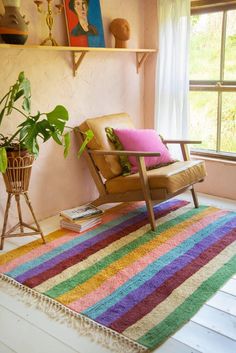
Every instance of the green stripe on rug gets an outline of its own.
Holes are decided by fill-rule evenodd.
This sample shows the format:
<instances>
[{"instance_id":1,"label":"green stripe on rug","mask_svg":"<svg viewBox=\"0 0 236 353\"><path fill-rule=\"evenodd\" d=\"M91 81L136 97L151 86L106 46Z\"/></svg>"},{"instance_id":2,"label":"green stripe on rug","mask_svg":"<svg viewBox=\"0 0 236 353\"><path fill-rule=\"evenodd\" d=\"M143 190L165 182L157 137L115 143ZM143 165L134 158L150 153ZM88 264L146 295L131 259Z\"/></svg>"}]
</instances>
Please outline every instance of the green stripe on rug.
<instances>
[{"instance_id":1,"label":"green stripe on rug","mask_svg":"<svg viewBox=\"0 0 236 353\"><path fill-rule=\"evenodd\" d=\"M200 285L198 289L194 292L173 312L164 320L147 332L144 336L140 337L137 341L141 344L151 349L151 348L156 347L162 343L170 336L176 332L176 327L181 327L193 317L206 301L236 272L236 256L233 256L226 264Z\"/></svg>"},{"instance_id":2,"label":"green stripe on rug","mask_svg":"<svg viewBox=\"0 0 236 353\"><path fill-rule=\"evenodd\" d=\"M201 206L197 209L193 209L187 212L182 215L178 216L172 220L168 220L163 224L159 225L156 231L149 231L143 234L128 244L126 244L116 251L97 262L93 265L86 269L79 272L74 276L65 281L62 282L44 293L45 294L53 298L58 297L71 290L80 284L84 283L90 278L111 264L127 254L131 252L138 247L152 240L154 235L156 236L169 229L174 226L179 224L186 220L190 221L192 217L204 211L208 206Z\"/></svg>"}]
</instances>

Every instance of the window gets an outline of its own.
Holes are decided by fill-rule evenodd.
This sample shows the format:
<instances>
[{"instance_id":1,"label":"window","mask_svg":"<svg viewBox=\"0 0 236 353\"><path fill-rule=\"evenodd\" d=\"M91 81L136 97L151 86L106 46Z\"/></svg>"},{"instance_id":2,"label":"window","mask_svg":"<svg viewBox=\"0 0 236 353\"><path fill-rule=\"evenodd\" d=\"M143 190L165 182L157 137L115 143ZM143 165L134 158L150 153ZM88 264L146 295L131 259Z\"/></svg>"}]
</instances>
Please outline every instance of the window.
<instances>
[{"instance_id":1,"label":"window","mask_svg":"<svg viewBox=\"0 0 236 353\"><path fill-rule=\"evenodd\" d=\"M190 54L190 138L202 140L202 144L200 150L198 145L194 146L193 153L209 155L236 160L236 9L206 13L202 13L191 16Z\"/></svg>"}]
</instances>

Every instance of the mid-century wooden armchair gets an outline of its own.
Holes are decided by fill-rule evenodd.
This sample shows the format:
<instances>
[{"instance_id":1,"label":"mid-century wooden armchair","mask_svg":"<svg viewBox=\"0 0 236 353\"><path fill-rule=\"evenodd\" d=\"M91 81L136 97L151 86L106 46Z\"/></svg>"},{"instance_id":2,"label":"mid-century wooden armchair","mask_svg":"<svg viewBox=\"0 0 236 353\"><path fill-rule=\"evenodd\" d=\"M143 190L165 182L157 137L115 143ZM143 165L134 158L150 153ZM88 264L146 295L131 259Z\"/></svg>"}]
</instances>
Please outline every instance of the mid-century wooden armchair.
<instances>
[{"instance_id":1,"label":"mid-century wooden armchair","mask_svg":"<svg viewBox=\"0 0 236 353\"><path fill-rule=\"evenodd\" d=\"M183 161L178 161L166 166L150 170L146 170L144 157L161 155L157 151L147 152L121 151L115 150L114 146L107 137L105 128L109 127L123 129L135 129L134 125L129 115L125 113L121 113L88 119L79 126L79 130L78 137L81 144L83 141L83 133L89 129L93 131L94 137L89 143L84 153L92 176L99 192L99 197L92 203L97 206L108 203L140 201L145 200L152 231L156 227L153 209L153 203L160 203L181 193L189 189L191 190L193 201L196 208L198 207L198 200L193 185L198 182L202 181L206 175L205 166L203 161L190 160L187 144L192 143L199 143L199 141L177 140L164 140L164 144L176 143L180 144L183 156ZM135 156L138 164L138 173L132 174L126 176L122 175L122 171L119 159L119 155Z\"/></svg>"}]
</instances>

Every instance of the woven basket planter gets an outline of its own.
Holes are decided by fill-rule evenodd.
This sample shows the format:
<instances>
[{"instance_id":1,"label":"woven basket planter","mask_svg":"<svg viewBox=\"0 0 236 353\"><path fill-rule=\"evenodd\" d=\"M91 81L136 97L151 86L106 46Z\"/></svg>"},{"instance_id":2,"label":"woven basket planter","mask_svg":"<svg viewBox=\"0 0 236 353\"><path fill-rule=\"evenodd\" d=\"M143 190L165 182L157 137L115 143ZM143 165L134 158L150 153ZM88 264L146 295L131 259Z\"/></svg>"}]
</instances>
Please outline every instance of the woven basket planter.
<instances>
[{"instance_id":1,"label":"woven basket planter","mask_svg":"<svg viewBox=\"0 0 236 353\"><path fill-rule=\"evenodd\" d=\"M7 153L8 157L8 167L6 171L3 175L4 180L7 192L15 194L23 193L28 191L29 185L32 166L34 160L34 156L27 151L14 151Z\"/></svg>"},{"instance_id":2,"label":"woven basket planter","mask_svg":"<svg viewBox=\"0 0 236 353\"><path fill-rule=\"evenodd\" d=\"M28 194L28 191L31 173L32 165L34 160L34 156L27 151L15 151L7 153L8 159L8 166L6 171L3 175L4 180L6 188L8 195L4 218L2 233L0 239L0 250L2 250L5 238L16 237L28 236L35 235L40 235L42 239L43 243L45 243L43 233L34 213ZM11 201L14 196L17 206L17 211L19 222L14 226L8 230L7 229L9 210L11 205ZM25 223L23 220L20 200L22 196L23 196L31 214L33 218L35 225ZM17 228L20 231L16 232Z\"/></svg>"}]
</instances>

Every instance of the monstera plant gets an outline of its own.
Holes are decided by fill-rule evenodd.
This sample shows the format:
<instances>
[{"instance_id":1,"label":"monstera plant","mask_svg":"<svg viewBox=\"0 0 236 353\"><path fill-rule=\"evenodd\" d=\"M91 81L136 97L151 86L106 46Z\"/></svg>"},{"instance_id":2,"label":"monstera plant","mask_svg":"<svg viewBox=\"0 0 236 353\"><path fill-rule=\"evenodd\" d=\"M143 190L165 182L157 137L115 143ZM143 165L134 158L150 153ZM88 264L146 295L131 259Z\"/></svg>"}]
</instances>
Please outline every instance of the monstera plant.
<instances>
[{"instance_id":1,"label":"monstera plant","mask_svg":"<svg viewBox=\"0 0 236 353\"><path fill-rule=\"evenodd\" d=\"M39 155L40 141L45 142L52 138L58 144L64 146L64 156L66 157L68 153L70 145L70 127L66 126L69 118L68 112L64 106L58 105L51 111L47 113L42 113L38 111L36 114L31 114L31 91L30 82L25 76L24 72L20 72L16 81L9 89L7 93L0 100L0 172L2 173L8 195L4 218L2 234L0 238L0 250L3 249L4 239L9 237L18 236L40 234L44 243L45 241L41 228L36 218L27 193L28 191L32 165L34 158ZM11 135L3 134L1 127L3 122L11 118L13 111L22 116L22 121ZM11 203L11 199L14 194L16 200L19 223L7 231L7 226L9 210ZM33 217L36 226L29 225L23 222L22 218L20 202L20 196L24 198ZM86 145L94 135L91 131L87 131L84 142L80 148L77 156L80 156ZM21 229L19 233L14 232L17 228ZM29 229L31 233L25 233L25 229Z\"/></svg>"},{"instance_id":2,"label":"monstera plant","mask_svg":"<svg viewBox=\"0 0 236 353\"><path fill-rule=\"evenodd\" d=\"M67 109L63 105L58 105L51 111L47 113L42 113L38 111L36 114L31 114L31 92L30 81L25 76L24 72L20 72L16 81L9 89L7 93L0 99L0 172L5 173L8 165L8 154L13 151L27 151L37 157L39 153L39 141L41 140L45 142L52 138L57 144L64 146L64 156L66 157L68 153L70 145L70 131L65 131L72 128L65 126L69 118ZM1 126L4 118L10 118L13 110L23 117L22 123L17 126L15 131L10 136L2 133L1 130ZM79 151L80 156L86 144L93 136L92 131L87 131L84 144Z\"/></svg>"}]
</instances>

